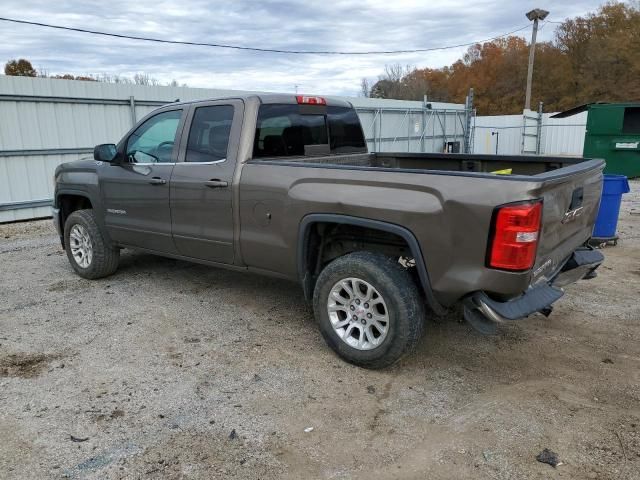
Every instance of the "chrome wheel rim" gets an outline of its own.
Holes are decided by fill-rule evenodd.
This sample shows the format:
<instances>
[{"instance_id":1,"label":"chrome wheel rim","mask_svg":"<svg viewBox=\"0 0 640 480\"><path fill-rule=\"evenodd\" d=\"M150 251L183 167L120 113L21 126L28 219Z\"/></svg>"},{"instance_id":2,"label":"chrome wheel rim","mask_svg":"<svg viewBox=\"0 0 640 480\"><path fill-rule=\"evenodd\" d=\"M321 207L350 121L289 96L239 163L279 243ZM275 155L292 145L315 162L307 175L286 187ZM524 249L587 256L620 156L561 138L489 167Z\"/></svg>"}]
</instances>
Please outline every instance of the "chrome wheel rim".
<instances>
[{"instance_id":1,"label":"chrome wheel rim","mask_svg":"<svg viewBox=\"0 0 640 480\"><path fill-rule=\"evenodd\" d=\"M382 295L369 283L359 278L351 277L340 280L331 288L327 304L328 313L331 324L338 337L349 346L358 350L371 350L381 345L384 341L388 333L390 324L389 319L388 309Z\"/></svg>"},{"instance_id":2,"label":"chrome wheel rim","mask_svg":"<svg viewBox=\"0 0 640 480\"><path fill-rule=\"evenodd\" d=\"M73 257L78 266L82 268L88 268L91 264L93 253L92 243L86 228L79 224L76 224L71 228L69 236L70 244L69 246Z\"/></svg>"}]
</instances>

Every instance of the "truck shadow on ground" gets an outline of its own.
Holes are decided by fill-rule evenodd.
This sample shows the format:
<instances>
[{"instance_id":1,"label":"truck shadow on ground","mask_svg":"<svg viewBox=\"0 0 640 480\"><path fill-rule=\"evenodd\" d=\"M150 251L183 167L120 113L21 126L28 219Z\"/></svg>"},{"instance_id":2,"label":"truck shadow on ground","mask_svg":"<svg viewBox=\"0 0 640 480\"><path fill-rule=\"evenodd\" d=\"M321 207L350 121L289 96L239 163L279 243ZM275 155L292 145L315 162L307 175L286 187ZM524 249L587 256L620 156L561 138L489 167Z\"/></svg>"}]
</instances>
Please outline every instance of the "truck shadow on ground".
<instances>
[{"instance_id":1,"label":"truck shadow on ground","mask_svg":"<svg viewBox=\"0 0 640 480\"><path fill-rule=\"evenodd\" d=\"M305 301L301 287L293 282L246 272L239 272L126 250L122 255L120 267L115 276L119 280L143 277L169 281L168 289L177 288L179 293L186 295L183 301L194 302L212 295L228 304L239 304L267 320L272 316L278 316L278 323L284 322L291 328L298 328L300 335L310 335L317 338L318 347L330 353L319 333L313 317L312 306ZM461 308L454 308L442 318L428 312L426 334L417 351L386 371L424 369L427 361L434 368L433 361L440 368L460 362L465 363L472 357L473 368L490 368L496 354L512 351L527 343L531 336L530 331L519 322L500 328L495 336L485 336L477 332L463 320ZM536 315L530 322L545 322L549 320ZM514 362L513 369L520 368Z\"/></svg>"}]
</instances>

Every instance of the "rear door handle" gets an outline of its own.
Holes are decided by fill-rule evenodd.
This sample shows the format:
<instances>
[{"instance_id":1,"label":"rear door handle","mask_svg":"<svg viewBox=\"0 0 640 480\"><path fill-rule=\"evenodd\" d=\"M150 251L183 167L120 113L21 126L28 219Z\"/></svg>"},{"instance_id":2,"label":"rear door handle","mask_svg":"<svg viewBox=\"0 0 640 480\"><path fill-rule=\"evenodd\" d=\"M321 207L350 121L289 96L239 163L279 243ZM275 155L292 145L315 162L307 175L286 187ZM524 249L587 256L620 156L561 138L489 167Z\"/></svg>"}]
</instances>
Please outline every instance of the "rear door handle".
<instances>
[{"instance_id":1,"label":"rear door handle","mask_svg":"<svg viewBox=\"0 0 640 480\"><path fill-rule=\"evenodd\" d=\"M223 188L228 186L228 182L216 179L212 179L214 180L205 181L204 183L207 187L214 188Z\"/></svg>"},{"instance_id":2,"label":"rear door handle","mask_svg":"<svg viewBox=\"0 0 640 480\"><path fill-rule=\"evenodd\" d=\"M152 177L149 181L150 184L153 185L163 185L167 183L166 180L159 177Z\"/></svg>"}]
</instances>

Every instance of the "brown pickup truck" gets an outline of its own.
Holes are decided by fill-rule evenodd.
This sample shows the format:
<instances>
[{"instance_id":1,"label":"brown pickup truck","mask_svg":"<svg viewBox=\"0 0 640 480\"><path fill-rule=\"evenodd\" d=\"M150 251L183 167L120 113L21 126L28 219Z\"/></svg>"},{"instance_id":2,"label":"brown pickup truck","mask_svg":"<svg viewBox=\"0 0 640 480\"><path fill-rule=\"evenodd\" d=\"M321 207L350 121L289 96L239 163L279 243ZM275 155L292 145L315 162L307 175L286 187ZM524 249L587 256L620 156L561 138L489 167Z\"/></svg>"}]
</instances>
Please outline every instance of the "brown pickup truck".
<instances>
[{"instance_id":1,"label":"brown pickup truck","mask_svg":"<svg viewBox=\"0 0 640 480\"><path fill-rule=\"evenodd\" d=\"M299 281L306 299L312 301L318 325L328 344L345 360L371 369L389 365L415 346L423 334L426 315L440 315L461 302L465 318L482 333L494 333L497 324L523 318L538 312L548 315L554 302L563 295L562 285L592 276L604 257L588 246L600 199L604 161L579 158L418 153L368 153L358 115L349 103L318 97L283 95L254 95L166 105L143 118L118 144L98 145L93 158L61 165L55 175L54 221L73 269L84 278L101 278L117 270L120 249L125 247L189 261Z\"/></svg>"}]
</instances>

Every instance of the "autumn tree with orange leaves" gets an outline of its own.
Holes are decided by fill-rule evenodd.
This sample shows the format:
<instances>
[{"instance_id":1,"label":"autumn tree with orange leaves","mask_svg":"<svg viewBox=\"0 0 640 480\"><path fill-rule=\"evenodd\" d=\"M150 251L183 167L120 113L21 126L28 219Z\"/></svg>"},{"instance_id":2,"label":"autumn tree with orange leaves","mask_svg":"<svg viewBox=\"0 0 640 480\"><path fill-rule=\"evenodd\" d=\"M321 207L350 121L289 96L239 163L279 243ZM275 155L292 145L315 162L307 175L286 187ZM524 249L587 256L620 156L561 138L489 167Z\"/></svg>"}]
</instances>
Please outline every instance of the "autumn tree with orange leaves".
<instances>
[{"instance_id":1,"label":"autumn tree with orange leaves","mask_svg":"<svg viewBox=\"0 0 640 480\"><path fill-rule=\"evenodd\" d=\"M613 3L605 4L595 13L565 21L556 28L554 42L537 43L532 94L532 106L544 101L546 111L560 111L580 104L598 101L640 101L640 9L638 4ZM421 100L425 94L432 101L463 103L470 87L474 87L474 102L478 113L484 115L521 113L524 103L529 44L524 38L512 36L470 47L464 57L450 66L438 69L405 69L401 76L389 77L389 71L398 72L398 67L390 67L370 89L369 95L373 97Z\"/></svg>"}]
</instances>

